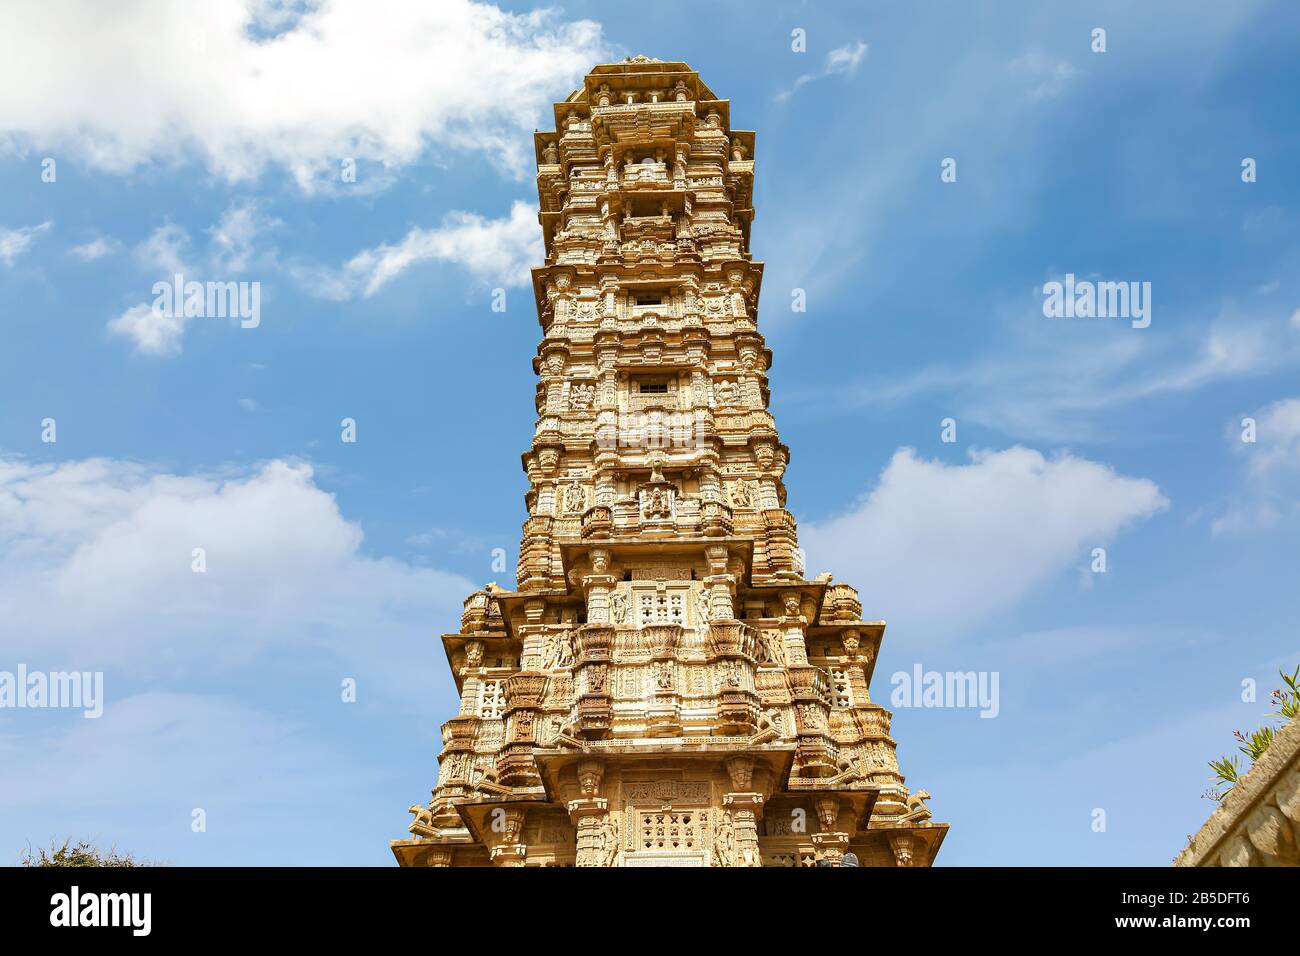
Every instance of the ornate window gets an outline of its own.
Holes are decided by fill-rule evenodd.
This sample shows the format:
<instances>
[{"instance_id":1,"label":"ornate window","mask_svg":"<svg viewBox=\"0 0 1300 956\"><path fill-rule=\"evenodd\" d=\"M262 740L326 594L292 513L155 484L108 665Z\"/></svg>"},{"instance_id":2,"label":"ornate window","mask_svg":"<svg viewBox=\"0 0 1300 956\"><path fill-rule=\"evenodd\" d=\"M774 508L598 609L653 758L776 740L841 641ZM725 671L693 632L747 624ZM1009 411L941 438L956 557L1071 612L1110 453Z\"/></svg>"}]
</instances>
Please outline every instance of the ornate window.
<instances>
[{"instance_id":1,"label":"ornate window","mask_svg":"<svg viewBox=\"0 0 1300 956\"><path fill-rule=\"evenodd\" d=\"M699 815L693 811L671 811L665 812L654 811L640 813L639 841L638 850L692 850L699 844L698 833Z\"/></svg>"},{"instance_id":2,"label":"ornate window","mask_svg":"<svg viewBox=\"0 0 1300 956\"><path fill-rule=\"evenodd\" d=\"M500 718L505 701L502 682L494 679L485 679L480 685L477 717L493 719Z\"/></svg>"},{"instance_id":3,"label":"ornate window","mask_svg":"<svg viewBox=\"0 0 1300 956\"><path fill-rule=\"evenodd\" d=\"M685 625L685 589L674 588L653 591L643 590L638 593L637 604L637 625L670 623Z\"/></svg>"},{"instance_id":4,"label":"ornate window","mask_svg":"<svg viewBox=\"0 0 1300 956\"><path fill-rule=\"evenodd\" d=\"M834 707L839 708L850 708L852 704L850 684L847 672L843 668L831 667L830 673L834 696Z\"/></svg>"}]
</instances>

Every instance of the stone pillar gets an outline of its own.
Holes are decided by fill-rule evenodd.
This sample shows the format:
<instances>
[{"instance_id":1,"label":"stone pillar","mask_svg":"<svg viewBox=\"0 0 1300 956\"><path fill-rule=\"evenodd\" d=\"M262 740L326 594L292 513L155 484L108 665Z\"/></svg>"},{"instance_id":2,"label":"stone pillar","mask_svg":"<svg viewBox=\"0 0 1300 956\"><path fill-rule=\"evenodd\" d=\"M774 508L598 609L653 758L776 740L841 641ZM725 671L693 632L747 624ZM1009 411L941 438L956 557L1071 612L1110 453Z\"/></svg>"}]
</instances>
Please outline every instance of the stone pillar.
<instances>
[{"instance_id":1,"label":"stone pillar","mask_svg":"<svg viewBox=\"0 0 1300 956\"><path fill-rule=\"evenodd\" d=\"M769 564L772 571L777 577L792 578L800 577L795 569L797 564L795 523L793 517L784 508L768 508L762 512L766 533ZM759 482L761 488L772 479L765 479Z\"/></svg>"},{"instance_id":2,"label":"stone pillar","mask_svg":"<svg viewBox=\"0 0 1300 956\"><path fill-rule=\"evenodd\" d=\"M849 834L837 827L840 805L840 800L836 795L818 795L814 801L821 832L812 835L812 841L817 849L818 859L825 859L837 866L841 864L843 854L848 850Z\"/></svg>"},{"instance_id":3,"label":"stone pillar","mask_svg":"<svg viewBox=\"0 0 1300 956\"><path fill-rule=\"evenodd\" d=\"M723 805L730 810L736 851L736 866L762 867L761 854L758 841L757 823L762 811L763 795L753 789L754 758L746 756L735 756L725 761L732 791L723 795Z\"/></svg>"},{"instance_id":4,"label":"stone pillar","mask_svg":"<svg viewBox=\"0 0 1300 956\"><path fill-rule=\"evenodd\" d=\"M531 517L525 522L517 580L520 589L537 589L547 586L550 565L550 554L549 543L553 521L549 516L538 515Z\"/></svg>"},{"instance_id":5,"label":"stone pillar","mask_svg":"<svg viewBox=\"0 0 1300 956\"><path fill-rule=\"evenodd\" d=\"M453 854L453 850L449 847L436 847L428 850L420 857L420 863L425 866L430 867L450 867Z\"/></svg>"},{"instance_id":6,"label":"stone pillar","mask_svg":"<svg viewBox=\"0 0 1300 956\"><path fill-rule=\"evenodd\" d=\"M689 145L682 143L678 143L675 150L675 159L672 173L674 189L679 190L685 190L687 185L687 161L689 150Z\"/></svg>"},{"instance_id":7,"label":"stone pillar","mask_svg":"<svg viewBox=\"0 0 1300 956\"><path fill-rule=\"evenodd\" d=\"M600 796L603 766L599 760L591 759L580 763L577 768L580 796L576 799L567 802L566 807L576 830L576 867L608 867L613 865L618 852L617 832L609 812L607 799Z\"/></svg>"},{"instance_id":8,"label":"stone pillar","mask_svg":"<svg viewBox=\"0 0 1300 956\"><path fill-rule=\"evenodd\" d=\"M849 679L854 707L858 707L871 703L866 675L866 667L872 662L870 645L865 656L860 652L861 642L861 635L855 628L844 631L841 638L846 653L845 671Z\"/></svg>"},{"instance_id":9,"label":"stone pillar","mask_svg":"<svg viewBox=\"0 0 1300 956\"><path fill-rule=\"evenodd\" d=\"M618 317L618 303L617 299L619 284L617 280L608 276L601 279L601 292L604 302L604 314L606 318L613 319Z\"/></svg>"},{"instance_id":10,"label":"stone pillar","mask_svg":"<svg viewBox=\"0 0 1300 956\"><path fill-rule=\"evenodd\" d=\"M645 733L649 736L676 736L682 732L676 654L684 630L679 624L650 624L641 628L650 645L650 685L646 699L647 728Z\"/></svg>"},{"instance_id":11,"label":"stone pillar","mask_svg":"<svg viewBox=\"0 0 1300 956\"><path fill-rule=\"evenodd\" d=\"M461 697L459 714L463 716L477 716L477 706L483 672L484 645L482 641L475 640L466 642L464 657L459 668L461 679Z\"/></svg>"},{"instance_id":12,"label":"stone pillar","mask_svg":"<svg viewBox=\"0 0 1300 956\"><path fill-rule=\"evenodd\" d=\"M719 545L706 548L706 554L711 574L702 581L709 595L710 620L726 620L735 619L734 596L736 582L735 576L727 573L727 566L730 555L729 549L725 546Z\"/></svg>"},{"instance_id":13,"label":"stone pillar","mask_svg":"<svg viewBox=\"0 0 1300 956\"><path fill-rule=\"evenodd\" d=\"M506 742L497 756L497 769L501 783L507 786L524 786L539 783L540 779L532 753L537 747L536 735L538 719L548 677L542 673L520 672L508 678L505 683L506 709Z\"/></svg>"},{"instance_id":14,"label":"stone pillar","mask_svg":"<svg viewBox=\"0 0 1300 956\"><path fill-rule=\"evenodd\" d=\"M897 867L910 867L913 863L914 837L910 830L900 830L888 834L890 848L894 855Z\"/></svg>"},{"instance_id":15,"label":"stone pillar","mask_svg":"<svg viewBox=\"0 0 1300 956\"><path fill-rule=\"evenodd\" d=\"M717 470L713 467L701 467L699 479L700 489L700 496L703 501L711 501L724 502L722 484Z\"/></svg>"},{"instance_id":16,"label":"stone pillar","mask_svg":"<svg viewBox=\"0 0 1300 956\"><path fill-rule=\"evenodd\" d=\"M498 842L490 848L490 859L494 866L511 867L523 867L526 861L527 847L521 841L526 810L522 807L499 808L502 828Z\"/></svg>"},{"instance_id":17,"label":"stone pillar","mask_svg":"<svg viewBox=\"0 0 1300 956\"><path fill-rule=\"evenodd\" d=\"M608 623L589 623L578 628L574 686L578 696L576 733L582 738L593 739L609 736L612 722L612 709L609 682L609 671L614 627Z\"/></svg>"},{"instance_id":18,"label":"stone pillar","mask_svg":"<svg viewBox=\"0 0 1300 956\"><path fill-rule=\"evenodd\" d=\"M610 609L609 600L610 594L617 580L608 573L610 564L610 553L604 549L590 549L589 558L594 573L583 578L583 585L586 597L587 615L587 623L610 623Z\"/></svg>"}]
</instances>

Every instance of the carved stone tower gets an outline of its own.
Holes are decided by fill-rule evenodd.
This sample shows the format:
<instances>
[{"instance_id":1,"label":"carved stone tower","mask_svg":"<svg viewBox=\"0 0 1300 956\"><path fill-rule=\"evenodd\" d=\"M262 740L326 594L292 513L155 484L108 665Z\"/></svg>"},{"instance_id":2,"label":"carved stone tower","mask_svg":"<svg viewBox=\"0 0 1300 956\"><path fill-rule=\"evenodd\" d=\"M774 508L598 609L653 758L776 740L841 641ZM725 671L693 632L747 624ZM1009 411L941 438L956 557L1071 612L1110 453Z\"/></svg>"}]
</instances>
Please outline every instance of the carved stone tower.
<instances>
[{"instance_id":1,"label":"carved stone tower","mask_svg":"<svg viewBox=\"0 0 1300 956\"><path fill-rule=\"evenodd\" d=\"M867 694L885 623L863 621L857 592L825 575L807 580L782 479L789 456L767 407L770 353L755 325L762 265L750 257L755 135L731 127L729 109L686 64L638 58L596 67L555 111L556 131L534 137L546 262L532 273L543 337L533 367L539 375L536 431L522 462L530 483L515 591L489 585L467 599L459 633L442 637L461 697L460 711L442 726L443 749L431 803L412 807L411 838L392 842L402 865L799 866L838 862L851 850L864 865L929 865L947 830L903 784L890 734L890 714Z\"/></svg>"}]
</instances>

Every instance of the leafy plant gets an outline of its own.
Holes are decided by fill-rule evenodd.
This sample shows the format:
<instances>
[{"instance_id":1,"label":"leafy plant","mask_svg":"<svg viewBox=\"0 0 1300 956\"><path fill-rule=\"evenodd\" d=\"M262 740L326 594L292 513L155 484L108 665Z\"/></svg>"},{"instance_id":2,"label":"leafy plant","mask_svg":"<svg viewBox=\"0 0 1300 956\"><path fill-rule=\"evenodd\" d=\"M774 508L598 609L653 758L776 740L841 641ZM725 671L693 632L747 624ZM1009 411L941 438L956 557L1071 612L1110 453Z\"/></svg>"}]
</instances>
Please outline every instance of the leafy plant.
<instances>
[{"instance_id":1,"label":"leafy plant","mask_svg":"<svg viewBox=\"0 0 1300 956\"><path fill-rule=\"evenodd\" d=\"M1238 742L1238 751L1250 761L1243 772L1238 755L1225 756L1209 762L1209 767L1214 773L1214 787L1203 795L1214 800L1221 800L1261 756L1265 753L1276 737L1278 728L1266 725L1247 734L1240 730L1234 731L1234 736ZM1281 719L1284 723L1300 715L1300 664L1293 673L1278 672L1285 687L1275 689L1270 695L1270 701L1279 709L1267 716Z\"/></svg>"}]
</instances>

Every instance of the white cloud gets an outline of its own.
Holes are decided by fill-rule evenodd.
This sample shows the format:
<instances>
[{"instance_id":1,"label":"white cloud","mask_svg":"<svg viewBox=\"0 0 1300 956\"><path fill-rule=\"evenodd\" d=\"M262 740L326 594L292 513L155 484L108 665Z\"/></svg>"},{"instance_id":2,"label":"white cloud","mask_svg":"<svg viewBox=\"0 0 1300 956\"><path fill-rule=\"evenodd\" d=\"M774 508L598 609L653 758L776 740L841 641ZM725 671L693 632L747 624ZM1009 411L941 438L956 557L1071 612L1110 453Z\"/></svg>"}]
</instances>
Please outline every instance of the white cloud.
<instances>
[{"instance_id":1,"label":"white cloud","mask_svg":"<svg viewBox=\"0 0 1300 956\"><path fill-rule=\"evenodd\" d=\"M316 773L324 772L328 756L301 741L290 747L285 744L301 735L301 727L285 727L283 718L261 712L255 707L226 697L153 691L111 702L98 720L47 721L38 734L0 735L0 752L10 757L22 753L24 761L0 760L0 784L8 811L57 805L71 810L77 799L68 792L68 780L93 780L96 807L130 809L140 802L153 805L171 802L174 816L189 816L185 801L200 795L209 806L237 796L247 797L236 768L267 770L276 757L294 762L293 772L301 770L304 751L313 755ZM286 799L282 784L292 773L261 778L270 800ZM340 785L349 774L337 767L332 780ZM62 826L75 829L78 821L68 820Z\"/></svg>"},{"instance_id":2,"label":"white cloud","mask_svg":"<svg viewBox=\"0 0 1300 956\"><path fill-rule=\"evenodd\" d=\"M1242 532L1271 527L1298 513L1297 500L1300 496L1300 398L1287 398L1273 403L1249 416L1255 420L1255 442L1242 441L1243 429L1240 422L1233 422L1228 431L1233 450L1247 458L1247 470L1242 488L1225 512L1211 523L1212 533Z\"/></svg>"},{"instance_id":3,"label":"white cloud","mask_svg":"<svg viewBox=\"0 0 1300 956\"><path fill-rule=\"evenodd\" d=\"M434 261L454 263L485 283L507 286L527 285L531 267L543 261L544 249L536 206L523 201L515 201L507 218L489 219L474 213L455 211L448 214L437 228L413 228L396 244L385 243L358 253L337 271L315 266L299 266L294 271L299 281L313 294L330 299L344 299L359 295L368 297L416 264Z\"/></svg>"},{"instance_id":4,"label":"white cloud","mask_svg":"<svg viewBox=\"0 0 1300 956\"><path fill-rule=\"evenodd\" d=\"M133 251L135 259L153 275L150 286L156 281L172 282L175 275L180 274L188 281L231 281L255 263L270 267L275 263L275 249L259 248L257 241L264 233L284 225L281 221L262 212L255 201L237 201L228 207L217 222L207 230L208 242L205 250L192 250L190 234L182 227L168 221L157 227ZM173 356L181 353L185 328L191 319L174 307L170 314L153 308L151 304L139 303L128 308L107 323L108 332L130 339L136 352L157 356Z\"/></svg>"},{"instance_id":5,"label":"white cloud","mask_svg":"<svg viewBox=\"0 0 1300 956\"><path fill-rule=\"evenodd\" d=\"M262 213L254 201L236 202L225 210L220 220L209 230L212 267L224 279L232 272L236 273L245 271L256 256L256 240L267 231L284 225L281 221Z\"/></svg>"},{"instance_id":6,"label":"white cloud","mask_svg":"<svg viewBox=\"0 0 1300 956\"><path fill-rule=\"evenodd\" d=\"M138 261L147 268L157 271L160 277L170 278L176 273L188 272L186 259L190 238L185 229L173 223L167 222L153 230L148 237L135 248L134 254Z\"/></svg>"},{"instance_id":7,"label":"white cloud","mask_svg":"<svg viewBox=\"0 0 1300 956\"><path fill-rule=\"evenodd\" d=\"M344 518L333 496L319 488L309 465L280 461L226 475L180 476L119 460L91 459L50 466L0 458L0 615L6 630L6 656L48 668L94 669L109 664L136 673L239 662L265 653L293 651L321 660L368 661L400 684L401 657L417 652L427 628L438 619L456 620L470 583L456 576L363 554L361 528ZM202 548L206 572L194 572L195 548Z\"/></svg>"},{"instance_id":8,"label":"white cloud","mask_svg":"<svg viewBox=\"0 0 1300 956\"><path fill-rule=\"evenodd\" d=\"M1035 101L1054 98L1062 93L1068 83L1079 71L1066 60L1053 59L1036 47L1030 49L1022 56L1008 63L1008 69L1014 73L1022 75L1031 84L1028 90L1028 98Z\"/></svg>"},{"instance_id":9,"label":"white cloud","mask_svg":"<svg viewBox=\"0 0 1300 956\"><path fill-rule=\"evenodd\" d=\"M802 87L824 77L839 74L852 76L868 53L868 46L864 41L858 40L834 49L827 54L823 68L819 73L810 73L799 76L790 89L777 93L776 102L786 102Z\"/></svg>"},{"instance_id":10,"label":"white cloud","mask_svg":"<svg viewBox=\"0 0 1300 956\"><path fill-rule=\"evenodd\" d=\"M120 248L120 244L116 239L101 237L71 248L69 254L85 262L94 261L115 253Z\"/></svg>"},{"instance_id":11,"label":"white cloud","mask_svg":"<svg viewBox=\"0 0 1300 956\"><path fill-rule=\"evenodd\" d=\"M11 265L14 260L28 250L37 237L48 231L53 223L47 221L37 225L11 229L0 227L0 259L6 266Z\"/></svg>"},{"instance_id":12,"label":"white cloud","mask_svg":"<svg viewBox=\"0 0 1300 956\"><path fill-rule=\"evenodd\" d=\"M107 323L109 333L130 339L137 352L157 356L173 356L181 353L181 341L187 320L180 312L174 311L170 313L154 309L150 304L137 304L127 309Z\"/></svg>"},{"instance_id":13,"label":"white cloud","mask_svg":"<svg viewBox=\"0 0 1300 956\"><path fill-rule=\"evenodd\" d=\"M121 684L111 673L104 684L110 701L100 719L86 720L75 714L29 711L0 725L0 858L9 865L28 847L82 839L162 864L250 865L341 861L339 857L366 858L355 845L340 854L270 845L265 834L284 831L310 802L317 820L341 830L349 807L374 812L376 784L386 776L373 771L365 755L331 741L296 707L278 711L223 695L158 691L121 695ZM209 831L196 833L191 830L193 809L203 809ZM396 829L402 804L387 807Z\"/></svg>"},{"instance_id":14,"label":"white cloud","mask_svg":"<svg viewBox=\"0 0 1300 956\"><path fill-rule=\"evenodd\" d=\"M390 0L382 6L327 0L288 10L257 0L212 0L179 8L163 0L148 0L101 9L71 0L0 4L0 131L13 147L71 152L98 168L124 172L144 163L197 156L219 175L234 181L255 177L269 164L289 169L305 189L324 174L337 179L340 159L350 157L389 165L410 163L432 145L484 152L491 161L522 175L530 158L525 149L551 101L563 97L605 52L599 25L589 20L565 21L552 9L518 15L472 0Z\"/></svg>"},{"instance_id":15,"label":"white cloud","mask_svg":"<svg viewBox=\"0 0 1300 956\"><path fill-rule=\"evenodd\" d=\"M969 464L955 465L919 458L911 448L897 450L874 489L844 515L803 526L801 534L811 574L826 568L861 591L866 616L887 613L892 624L910 642L939 642L980 626L1074 563L1085 560L1093 547L1105 546L1122 528L1165 509L1169 503L1152 481L1121 476L1103 464L1065 454L1050 459L1033 450L1017 446L1001 451L972 451Z\"/></svg>"},{"instance_id":16,"label":"white cloud","mask_svg":"<svg viewBox=\"0 0 1300 956\"><path fill-rule=\"evenodd\" d=\"M1162 396L1183 394L1218 383L1244 379L1300 364L1300 337L1294 324L1275 316L1244 314L1227 302L1212 319L1192 324L1171 311L1156 309L1153 323L1168 331L1157 334L1112 320L1043 318L1038 298L1028 312L1019 304L1000 310L1005 334L997 351L975 356L963 365L929 365L894 381L878 380L855 385L807 389L788 398L843 407L888 405L930 394L944 395L959 418L1023 438L1048 441L1106 439L1106 433L1097 427L1098 414Z\"/></svg>"}]
</instances>

